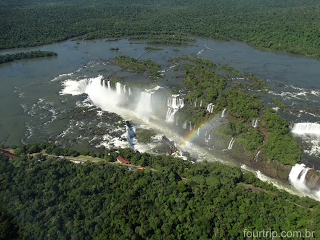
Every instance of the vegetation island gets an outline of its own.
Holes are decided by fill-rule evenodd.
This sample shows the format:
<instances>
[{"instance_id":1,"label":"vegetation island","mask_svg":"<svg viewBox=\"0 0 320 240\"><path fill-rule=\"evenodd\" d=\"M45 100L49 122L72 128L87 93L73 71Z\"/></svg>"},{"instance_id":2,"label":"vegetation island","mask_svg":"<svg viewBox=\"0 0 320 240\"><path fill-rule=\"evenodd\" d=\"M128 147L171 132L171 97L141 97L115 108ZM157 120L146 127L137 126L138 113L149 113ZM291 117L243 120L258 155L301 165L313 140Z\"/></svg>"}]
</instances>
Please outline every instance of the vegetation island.
<instances>
[{"instance_id":1,"label":"vegetation island","mask_svg":"<svg viewBox=\"0 0 320 240\"><path fill-rule=\"evenodd\" d=\"M28 59L44 57L50 57L57 56L57 53L55 53L51 51L43 51L37 50L39 51L21 52L13 54L0 55L0 64L15 61L13 60Z\"/></svg>"}]
</instances>

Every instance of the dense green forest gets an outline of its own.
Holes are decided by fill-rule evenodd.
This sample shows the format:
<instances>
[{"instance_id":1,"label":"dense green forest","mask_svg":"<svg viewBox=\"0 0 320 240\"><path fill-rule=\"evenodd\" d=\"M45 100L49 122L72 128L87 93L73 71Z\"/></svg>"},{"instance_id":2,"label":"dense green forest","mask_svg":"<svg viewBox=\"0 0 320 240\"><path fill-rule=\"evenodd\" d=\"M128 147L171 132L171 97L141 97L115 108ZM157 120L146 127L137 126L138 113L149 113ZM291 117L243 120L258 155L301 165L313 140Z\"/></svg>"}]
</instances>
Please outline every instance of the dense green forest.
<instances>
[{"instance_id":1,"label":"dense green forest","mask_svg":"<svg viewBox=\"0 0 320 240\"><path fill-rule=\"evenodd\" d=\"M107 160L96 163L74 164L67 160L41 157L41 163L36 158L29 159L27 155L11 160L0 154L0 200L6 207L10 215L14 216L26 239L107 239L136 239L245 239L243 233L244 229L255 231L266 229L279 232L286 231L315 231L314 240L320 233L320 206L318 202L309 198L302 198L277 189L271 185L261 181L249 172L243 174L239 168L234 168L218 163L192 163L181 159L163 155L154 156L147 153L135 153L130 149L109 149L99 155ZM146 171L131 171L125 166L111 164L120 153L134 164L144 166ZM38 148L38 152L43 147L49 150L55 145L47 143L39 143L27 146L18 146L23 149Z\"/></svg>"},{"instance_id":2,"label":"dense green forest","mask_svg":"<svg viewBox=\"0 0 320 240\"><path fill-rule=\"evenodd\" d=\"M13 216L9 213L8 212L5 206L1 205L0 206L0 240L18 240L23 239L23 237L19 229L17 222ZM1 159L2 159L1 155L0 158Z\"/></svg>"},{"instance_id":3,"label":"dense green forest","mask_svg":"<svg viewBox=\"0 0 320 240\"><path fill-rule=\"evenodd\" d=\"M0 55L0 64L13 61L15 60L26 59L37 58L42 57L46 57L57 56L57 53L50 51L43 51L37 50L39 51L23 52L12 54Z\"/></svg>"},{"instance_id":4,"label":"dense green forest","mask_svg":"<svg viewBox=\"0 0 320 240\"><path fill-rule=\"evenodd\" d=\"M319 26L320 18L320 2L312 0L292 0L288 1L268 0L237 0L215 1L201 0L197 1L185 0L172 1L162 0L156 2L149 0L118 1L112 0L99 0L91 1L89 5L85 0L71 0L63 1L49 0L37 1L5 0L0 2L0 10L1 20L0 29L1 33L0 42L0 48L6 48L34 46L56 42L79 36L86 39L103 38L136 37L137 40L143 36L148 36L149 40L157 44L167 42L167 36L193 35L225 40L236 39L247 43L260 49L300 54L315 57L320 57L320 30ZM180 40L176 44L183 44ZM158 35L163 36L159 40Z\"/></svg>"}]
</instances>

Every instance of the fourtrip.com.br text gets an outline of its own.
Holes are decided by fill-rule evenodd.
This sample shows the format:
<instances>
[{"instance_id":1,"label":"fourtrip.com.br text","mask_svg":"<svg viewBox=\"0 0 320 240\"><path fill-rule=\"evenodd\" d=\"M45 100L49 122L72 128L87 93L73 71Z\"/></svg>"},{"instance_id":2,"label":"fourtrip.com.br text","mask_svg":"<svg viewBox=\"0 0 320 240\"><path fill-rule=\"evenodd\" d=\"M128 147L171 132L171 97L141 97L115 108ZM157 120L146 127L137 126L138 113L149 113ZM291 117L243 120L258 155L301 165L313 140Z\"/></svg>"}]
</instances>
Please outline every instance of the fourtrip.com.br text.
<instances>
[{"instance_id":1,"label":"fourtrip.com.br text","mask_svg":"<svg viewBox=\"0 0 320 240\"><path fill-rule=\"evenodd\" d=\"M308 231L306 228L305 231L283 231L279 232L275 231L271 231L271 229L266 231L266 230L259 231L253 230L252 231L250 230L244 229L244 237L247 238L272 238L270 239L279 238L291 238L289 239L296 238L315 238L315 231Z\"/></svg>"}]
</instances>

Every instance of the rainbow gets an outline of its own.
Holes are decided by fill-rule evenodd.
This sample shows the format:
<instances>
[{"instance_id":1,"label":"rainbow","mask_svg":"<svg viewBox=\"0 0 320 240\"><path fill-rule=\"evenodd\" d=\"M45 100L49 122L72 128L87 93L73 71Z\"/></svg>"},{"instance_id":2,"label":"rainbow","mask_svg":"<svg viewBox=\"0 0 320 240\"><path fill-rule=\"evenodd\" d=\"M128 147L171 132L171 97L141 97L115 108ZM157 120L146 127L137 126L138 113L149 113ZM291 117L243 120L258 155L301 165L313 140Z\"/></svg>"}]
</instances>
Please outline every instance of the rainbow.
<instances>
[{"instance_id":1,"label":"rainbow","mask_svg":"<svg viewBox=\"0 0 320 240\"><path fill-rule=\"evenodd\" d=\"M178 145L179 150L182 151L183 151L187 143L192 141L194 139L198 137L197 135L198 129L196 128L197 129L193 129L187 133L183 139ZM199 127L199 132L204 132L206 129L206 131L210 129L214 123L215 122L219 119L219 116L215 116L217 117L214 117L201 124L200 129Z\"/></svg>"}]
</instances>

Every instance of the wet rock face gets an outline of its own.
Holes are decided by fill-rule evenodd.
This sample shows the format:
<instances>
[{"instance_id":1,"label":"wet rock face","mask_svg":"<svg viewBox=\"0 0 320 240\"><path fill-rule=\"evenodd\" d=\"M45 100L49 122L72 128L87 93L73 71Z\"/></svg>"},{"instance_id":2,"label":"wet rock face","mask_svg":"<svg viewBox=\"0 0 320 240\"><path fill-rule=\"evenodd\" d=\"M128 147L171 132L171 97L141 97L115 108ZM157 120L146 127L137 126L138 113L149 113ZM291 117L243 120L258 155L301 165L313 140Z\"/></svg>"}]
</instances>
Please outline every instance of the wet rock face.
<instances>
[{"instance_id":1,"label":"wet rock face","mask_svg":"<svg viewBox=\"0 0 320 240\"><path fill-rule=\"evenodd\" d=\"M287 181L291 168L291 166L282 164L277 162L267 160L262 154L261 157L259 161L257 162L253 160L244 159L240 159L238 158L237 160L245 164L250 167L254 168L269 176Z\"/></svg>"},{"instance_id":2,"label":"wet rock face","mask_svg":"<svg viewBox=\"0 0 320 240\"><path fill-rule=\"evenodd\" d=\"M306 185L312 190L319 190L320 186L320 172L318 172L314 169L310 169L310 171L309 169L306 175Z\"/></svg>"},{"instance_id":3,"label":"wet rock face","mask_svg":"<svg viewBox=\"0 0 320 240\"><path fill-rule=\"evenodd\" d=\"M233 149L233 150L228 152L229 156L230 155L236 160L265 174L272 177L277 178L287 181L291 170L292 166L282 164L276 161L271 161L265 157L264 152L262 151L257 155L255 152L254 154L244 150L244 148L238 144L234 144Z\"/></svg>"}]
</instances>

